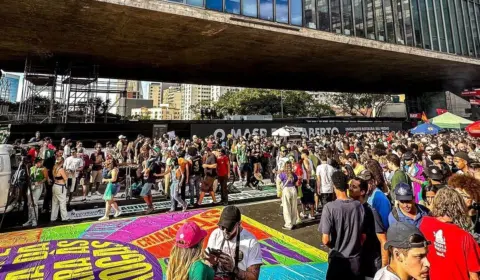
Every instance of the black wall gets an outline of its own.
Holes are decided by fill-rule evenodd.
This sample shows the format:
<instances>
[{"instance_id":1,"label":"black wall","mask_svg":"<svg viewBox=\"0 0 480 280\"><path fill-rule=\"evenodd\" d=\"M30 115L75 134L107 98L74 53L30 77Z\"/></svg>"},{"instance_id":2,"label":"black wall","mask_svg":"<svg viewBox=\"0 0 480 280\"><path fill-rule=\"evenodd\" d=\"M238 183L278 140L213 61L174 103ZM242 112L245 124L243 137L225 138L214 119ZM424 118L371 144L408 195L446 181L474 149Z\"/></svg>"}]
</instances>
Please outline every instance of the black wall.
<instances>
[{"instance_id":1,"label":"black wall","mask_svg":"<svg viewBox=\"0 0 480 280\"><path fill-rule=\"evenodd\" d=\"M269 137L273 129L282 127L288 125L300 127L304 128L307 134L316 133L329 133L333 131L343 134L348 130L352 132L357 131L363 131L404 130L409 129L411 125L402 119L385 118L372 120L373 119L360 119L331 118L318 120L295 119L274 121L270 122L266 121L175 121L153 122L133 122L106 124L102 123L92 124L77 123L57 124L30 124L12 125L9 142L24 138L28 141L36 132L40 130L42 137L50 136L57 144L63 138L75 140L82 140L87 148L99 140L103 144L107 141L116 141L119 135L125 135L130 140L134 140L139 133L151 138L154 132L154 126L166 126L166 131L175 131L176 135L185 138L195 135L200 137L204 137L215 134L219 136L231 134L233 129L234 134L257 133L266 133Z\"/></svg>"}]
</instances>

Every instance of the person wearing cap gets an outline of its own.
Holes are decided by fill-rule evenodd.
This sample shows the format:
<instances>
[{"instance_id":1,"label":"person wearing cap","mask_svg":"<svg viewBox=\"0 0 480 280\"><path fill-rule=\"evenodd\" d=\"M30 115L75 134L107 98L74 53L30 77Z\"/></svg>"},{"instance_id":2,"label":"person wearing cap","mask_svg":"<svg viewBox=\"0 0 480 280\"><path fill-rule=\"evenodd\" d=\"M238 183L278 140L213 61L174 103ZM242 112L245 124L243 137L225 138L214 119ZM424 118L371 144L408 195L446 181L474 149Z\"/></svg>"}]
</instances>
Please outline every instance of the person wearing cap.
<instances>
[{"instance_id":1,"label":"person wearing cap","mask_svg":"<svg viewBox=\"0 0 480 280\"><path fill-rule=\"evenodd\" d=\"M367 170L361 173L359 177L352 179L349 185L349 191L348 193L349 197L360 202L365 210L364 227L366 238L362 245L361 262L361 268L363 276L373 278L376 272L382 267L388 265L388 251L384 249L384 245L386 242L386 229L384 226L380 216L376 210L368 204L366 197L369 189L368 181L364 180L360 176L366 176L369 171Z\"/></svg>"},{"instance_id":2,"label":"person wearing cap","mask_svg":"<svg viewBox=\"0 0 480 280\"><path fill-rule=\"evenodd\" d=\"M417 227L420 225L422 219L429 214L429 210L425 207L416 203L415 204L415 199L411 185L403 182L397 184L394 190L396 199L396 206L393 207L388 219L389 219L389 226L395 223L400 222L411 224Z\"/></svg>"},{"instance_id":3,"label":"person wearing cap","mask_svg":"<svg viewBox=\"0 0 480 280\"><path fill-rule=\"evenodd\" d=\"M242 227L241 222L241 211L236 207L231 205L224 208L218 223L218 228L213 231L210 236L208 241L207 250L216 249L221 250L222 254L218 260L219 264L216 268L215 275L230 275L230 279L258 279L260 274L260 268L263 263L261 251L259 243L254 235ZM207 257L212 260L212 255L207 252Z\"/></svg>"},{"instance_id":4,"label":"person wearing cap","mask_svg":"<svg viewBox=\"0 0 480 280\"><path fill-rule=\"evenodd\" d=\"M474 176L474 171L470 170L469 165L472 161L471 160L466 152L461 151L454 154L454 162L458 170L456 174L465 174L469 175Z\"/></svg>"},{"instance_id":5,"label":"person wearing cap","mask_svg":"<svg viewBox=\"0 0 480 280\"><path fill-rule=\"evenodd\" d=\"M27 195L29 208L28 215L28 221L22 225L25 226L31 225L36 228L39 216L38 209L38 201L43 191L44 186L48 179L48 173L47 169L43 165L43 161L41 158L37 158L34 160L34 165L30 169L30 183L32 187L28 188Z\"/></svg>"},{"instance_id":6,"label":"person wearing cap","mask_svg":"<svg viewBox=\"0 0 480 280\"><path fill-rule=\"evenodd\" d=\"M425 217L420 225L420 230L431 243L428 254L428 259L431 264L430 279L445 279L466 280L479 279L478 273L480 272L480 247L471 232L473 228L473 224L471 219L467 214L468 209L462 196L459 192L452 188L444 188L438 191L433 201L432 217Z\"/></svg>"},{"instance_id":7,"label":"person wearing cap","mask_svg":"<svg viewBox=\"0 0 480 280\"><path fill-rule=\"evenodd\" d=\"M347 155L347 159L349 163L352 167L356 176L362 172L365 168L363 165L358 162L358 159L356 154L354 153L350 153Z\"/></svg>"},{"instance_id":8,"label":"person wearing cap","mask_svg":"<svg viewBox=\"0 0 480 280\"><path fill-rule=\"evenodd\" d=\"M403 156L404 165L403 166L404 171L409 177L412 182L415 199L417 203L421 200L421 195L422 183L426 180L423 174L424 170L424 167L416 162L414 154L411 152L406 152Z\"/></svg>"},{"instance_id":9,"label":"person wearing cap","mask_svg":"<svg viewBox=\"0 0 480 280\"><path fill-rule=\"evenodd\" d=\"M329 264L326 275L327 280L334 279L364 279L361 274L360 266L360 262L362 242L366 239L365 228L364 224L365 214L364 208L359 201L353 200L347 196L346 192L348 188L347 176L342 171L337 171L332 174L332 180L336 196L336 200L328 203L323 207L320 223L318 229L321 234L322 243L330 249L329 256Z\"/></svg>"},{"instance_id":10,"label":"person wearing cap","mask_svg":"<svg viewBox=\"0 0 480 280\"><path fill-rule=\"evenodd\" d=\"M384 247L390 252L390 263L378 271L373 280L409 280L413 279L418 280L429 280L430 264L429 260L427 257L429 243L421 231L414 226L406 223L400 222L390 226L387 232L387 241ZM452 278L430 278L433 279L454 279Z\"/></svg>"},{"instance_id":11,"label":"person wearing cap","mask_svg":"<svg viewBox=\"0 0 480 280\"><path fill-rule=\"evenodd\" d=\"M186 222L177 231L175 239L175 244L170 253L166 275L167 279L177 279L200 280L214 280L214 271L210 266L205 263L205 254L202 246L204 240L208 233L202 229L194 222Z\"/></svg>"},{"instance_id":12,"label":"person wearing cap","mask_svg":"<svg viewBox=\"0 0 480 280\"><path fill-rule=\"evenodd\" d=\"M393 154L388 154L386 157L388 170L389 169L393 174L390 183L391 186L389 195L390 194L392 201L396 200L395 199L395 195L394 190L397 185L402 182L405 183L410 184L411 181L407 175L400 167L401 163L400 164L400 159L397 155Z\"/></svg>"}]
</instances>

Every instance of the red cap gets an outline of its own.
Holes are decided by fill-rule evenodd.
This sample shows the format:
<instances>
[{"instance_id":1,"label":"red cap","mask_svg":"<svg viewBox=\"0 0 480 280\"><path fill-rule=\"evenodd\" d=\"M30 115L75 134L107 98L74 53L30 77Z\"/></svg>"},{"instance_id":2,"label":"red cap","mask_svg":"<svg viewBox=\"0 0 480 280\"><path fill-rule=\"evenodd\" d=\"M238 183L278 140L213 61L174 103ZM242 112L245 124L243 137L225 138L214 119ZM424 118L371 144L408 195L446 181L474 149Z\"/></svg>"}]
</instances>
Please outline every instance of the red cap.
<instances>
[{"instance_id":1,"label":"red cap","mask_svg":"<svg viewBox=\"0 0 480 280\"><path fill-rule=\"evenodd\" d=\"M194 222L187 222L177 231L176 236L176 245L181 248L190 248L196 245L207 236L207 231L206 231L202 229Z\"/></svg>"}]
</instances>

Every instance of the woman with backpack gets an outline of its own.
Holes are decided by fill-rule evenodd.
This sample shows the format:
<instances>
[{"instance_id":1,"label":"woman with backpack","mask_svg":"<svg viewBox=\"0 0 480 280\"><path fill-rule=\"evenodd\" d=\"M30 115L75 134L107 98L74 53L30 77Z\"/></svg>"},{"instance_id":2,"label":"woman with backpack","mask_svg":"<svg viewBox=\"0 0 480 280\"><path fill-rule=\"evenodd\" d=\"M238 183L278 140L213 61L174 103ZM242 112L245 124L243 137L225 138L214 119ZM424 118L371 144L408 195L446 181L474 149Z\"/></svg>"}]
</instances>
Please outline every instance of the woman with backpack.
<instances>
[{"instance_id":1,"label":"woman with backpack","mask_svg":"<svg viewBox=\"0 0 480 280\"><path fill-rule=\"evenodd\" d=\"M170 189L171 199L171 207L170 212L174 212L176 210L175 207L175 201L179 203L178 204L182 205L182 212L186 211L188 204L181 198L180 193L180 187L186 177L182 169L179 164L177 158L172 161L173 166L170 177L171 181Z\"/></svg>"},{"instance_id":2,"label":"woman with backpack","mask_svg":"<svg viewBox=\"0 0 480 280\"><path fill-rule=\"evenodd\" d=\"M121 215L121 211L118 206L116 202L114 196L118 193L119 185L117 181L119 172L116 161L113 159L111 159L106 162L106 168L104 171L102 183L108 183L103 197L106 203L105 211L105 215L98 220L100 221L109 220L110 210L112 206L115 211L114 217L117 217Z\"/></svg>"}]
</instances>

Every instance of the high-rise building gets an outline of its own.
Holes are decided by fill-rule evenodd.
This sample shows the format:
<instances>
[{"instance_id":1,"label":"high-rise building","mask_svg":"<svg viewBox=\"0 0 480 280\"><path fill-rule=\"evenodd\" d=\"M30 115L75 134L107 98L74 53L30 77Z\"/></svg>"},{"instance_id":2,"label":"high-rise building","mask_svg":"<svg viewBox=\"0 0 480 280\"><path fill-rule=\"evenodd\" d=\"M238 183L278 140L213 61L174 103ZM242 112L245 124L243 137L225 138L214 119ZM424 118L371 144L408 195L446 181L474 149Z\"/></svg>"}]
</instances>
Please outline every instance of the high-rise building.
<instances>
[{"instance_id":1,"label":"high-rise building","mask_svg":"<svg viewBox=\"0 0 480 280\"><path fill-rule=\"evenodd\" d=\"M155 108L148 108L144 107L140 108L135 108L131 109L131 115L139 119L158 120L177 120L181 119L180 109L176 108L172 108L167 104L161 104Z\"/></svg>"},{"instance_id":2,"label":"high-rise building","mask_svg":"<svg viewBox=\"0 0 480 280\"><path fill-rule=\"evenodd\" d=\"M159 107L161 103L162 104L166 104L167 103L165 99L165 91L172 87L174 88L178 88L179 91L180 89L180 85L175 83L168 83L160 82L158 83L150 83L149 90L148 99L152 99L154 102L154 107Z\"/></svg>"},{"instance_id":3,"label":"high-rise building","mask_svg":"<svg viewBox=\"0 0 480 280\"><path fill-rule=\"evenodd\" d=\"M212 94L211 100L214 102L218 102L218 101L222 95L223 96L226 93L230 91L233 92L238 92L244 89L245 88L238 87L234 87L216 86L212 86L211 94Z\"/></svg>"},{"instance_id":4,"label":"high-rise building","mask_svg":"<svg viewBox=\"0 0 480 280\"><path fill-rule=\"evenodd\" d=\"M212 86L201 85L183 84L181 88L182 92L182 105L181 109L182 115L182 119L187 120L191 120L194 116L192 111L192 107L200 103L204 104L212 101Z\"/></svg>"},{"instance_id":5,"label":"high-rise building","mask_svg":"<svg viewBox=\"0 0 480 280\"><path fill-rule=\"evenodd\" d=\"M0 99L11 102L16 102L17 100L17 96L20 80L20 76L8 73L2 73L2 76L0 82Z\"/></svg>"},{"instance_id":6,"label":"high-rise building","mask_svg":"<svg viewBox=\"0 0 480 280\"><path fill-rule=\"evenodd\" d=\"M129 81L131 80L127 81L127 88L126 90L127 94L127 98L134 99L143 99L143 90L141 85L141 81Z\"/></svg>"}]
</instances>

